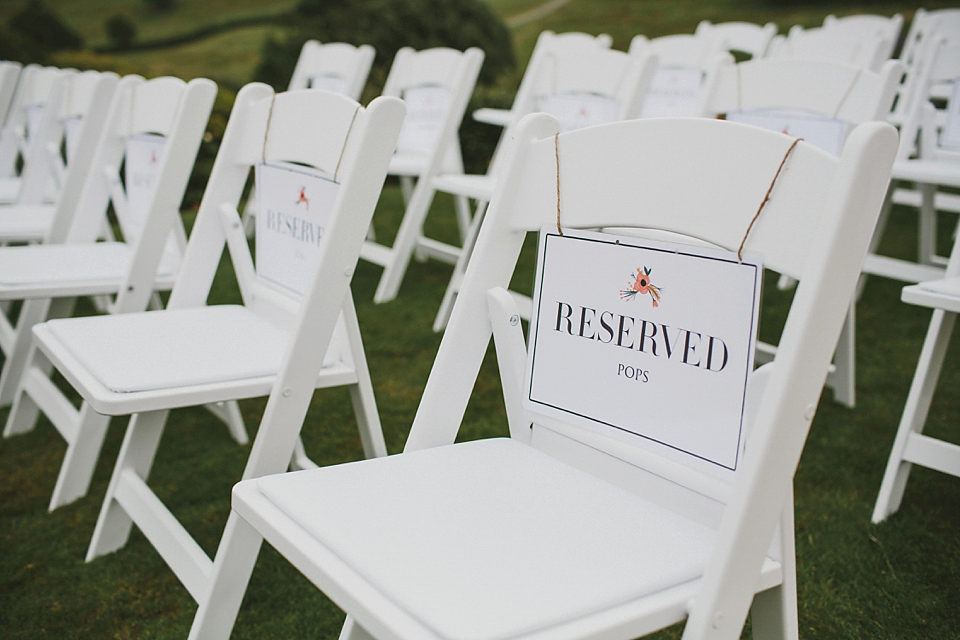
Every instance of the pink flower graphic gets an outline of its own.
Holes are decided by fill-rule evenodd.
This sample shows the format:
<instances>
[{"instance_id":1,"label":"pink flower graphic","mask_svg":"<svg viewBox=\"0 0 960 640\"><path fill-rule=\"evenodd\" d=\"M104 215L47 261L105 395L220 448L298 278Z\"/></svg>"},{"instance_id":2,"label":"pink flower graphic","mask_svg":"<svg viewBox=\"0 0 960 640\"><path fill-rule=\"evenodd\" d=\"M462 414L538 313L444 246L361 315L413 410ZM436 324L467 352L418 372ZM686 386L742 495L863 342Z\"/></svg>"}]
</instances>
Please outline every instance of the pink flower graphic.
<instances>
[{"instance_id":1,"label":"pink flower graphic","mask_svg":"<svg viewBox=\"0 0 960 640\"><path fill-rule=\"evenodd\" d=\"M620 291L620 297L624 300L631 300L638 294L644 295L649 294L652 299L652 304L654 308L658 307L661 296L661 289L653 284L650 279L651 269L643 266L643 269L637 267L636 274L631 282L628 282L628 289Z\"/></svg>"}]
</instances>

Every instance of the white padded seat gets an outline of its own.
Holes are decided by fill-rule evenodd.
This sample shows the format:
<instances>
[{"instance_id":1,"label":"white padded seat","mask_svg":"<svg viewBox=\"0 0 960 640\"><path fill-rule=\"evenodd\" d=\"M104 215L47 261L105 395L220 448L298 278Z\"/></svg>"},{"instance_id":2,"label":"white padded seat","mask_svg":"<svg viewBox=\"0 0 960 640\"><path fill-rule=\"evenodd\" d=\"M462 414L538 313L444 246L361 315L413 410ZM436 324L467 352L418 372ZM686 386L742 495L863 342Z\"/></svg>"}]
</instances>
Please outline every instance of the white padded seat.
<instances>
[{"instance_id":1,"label":"white padded seat","mask_svg":"<svg viewBox=\"0 0 960 640\"><path fill-rule=\"evenodd\" d=\"M894 163L893 172L894 179L914 181L943 185L953 187L960 187L960 163L938 161L931 159L911 159L907 160L901 160Z\"/></svg>"},{"instance_id":2,"label":"white padded seat","mask_svg":"<svg viewBox=\"0 0 960 640\"><path fill-rule=\"evenodd\" d=\"M575 469L513 439L490 439L412 452L379 459L257 479L238 484L234 491L234 509L244 516L243 494L262 494L326 548L362 580L442 639L504 640L573 620L587 613L624 605L647 594L693 581L701 575L715 538L714 531L595 477Z\"/></svg>"},{"instance_id":3,"label":"white padded seat","mask_svg":"<svg viewBox=\"0 0 960 640\"><path fill-rule=\"evenodd\" d=\"M276 374L289 337L288 333L238 305L215 306L48 321L49 332L105 387L119 394L246 379ZM150 335L152 340L144 340L144 335Z\"/></svg>"},{"instance_id":4,"label":"white padded seat","mask_svg":"<svg viewBox=\"0 0 960 640\"><path fill-rule=\"evenodd\" d=\"M902 291L902 300L910 304L938 309L943 309L955 313L960 313L960 277L952 277L922 282L915 285L904 287Z\"/></svg>"},{"instance_id":5,"label":"white padded seat","mask_svg":"<svg viewBox=\"0 0 960 640\"><path fill-rule=\"evenodd\" d=\"M42 240L49 231L54 217L55 205L16 205L0 208L0 240L7 242L29 242Z\"/></svg>"},{"instance_id":6,"label":"white padded seat","mask_svg":"<svg viewBox=\"0 0 960 640\"><path fill-rule=\"evenodd\" d=\"M129 262L133 255L133 247L123 242L104 242L91 244L38 245L7 247L0 254L0 286L20 292L18 297L25 297L24 290L32 291L49 283L55 283L61 287L74 283L107 283L106 293L113 292L129 271ZM179 267L179 257L165 251L157 272L158 280L168 279L171 285Z\"/></svg>"}]
</instances>

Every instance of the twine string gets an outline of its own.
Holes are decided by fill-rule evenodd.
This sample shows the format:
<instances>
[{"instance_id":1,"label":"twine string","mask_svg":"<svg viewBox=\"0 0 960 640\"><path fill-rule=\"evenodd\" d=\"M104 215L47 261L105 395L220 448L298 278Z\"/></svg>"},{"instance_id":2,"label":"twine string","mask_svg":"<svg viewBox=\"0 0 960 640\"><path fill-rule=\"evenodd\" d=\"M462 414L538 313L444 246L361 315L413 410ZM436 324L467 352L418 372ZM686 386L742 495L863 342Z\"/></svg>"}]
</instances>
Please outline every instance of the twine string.
<instances>
[{"instance_id":1,"label":"twine string","mask_svg":"<svg viewBox=\"0 0 960 640\"><path fill-rule=\"evenodd\" d=\"M266 152L274 107L276 98L276 92L271 97L265 129L261 153L261 159L262 163L266 164Z\"/></svg>"},{"instance_id":2,"label":"twine string","mask_svg":"<svg viewBox=\"0 0 960 640\"><path fill-rule=\"evenodd\" d=\"M361 106L358 104L354 112L344 140L334 173L333 178L334 183L338 183L338 175L342 160L355 122Z\"/></svg>"},{"instance_id":3,"label":"twine string","mask_svg":"<svg viewBox=\"0 0 960 640\"><path fill-rule=\"evenodd\" d=\"M738 262L742 263L741 254L746 241L752 228L759 217L766 203L769 201L771 193L786 162L791 153L801 138L795 138L788 148L781 161L771 182L757 211L752 218L748 225L737 251L737 256Z\"/></svg>"},{"instance_id":4,"label":"twine string","mask_svg":"<svg viewBox=\"0 0 960 640\"><path fill-rule=\"evenodd\" d=\"M559 132L554 134L555 150L556 174L556 220L557 230L560 236L564 236L561 226L561 199L560 168L559 147L558 140Z\"/></svg>"}]
</instances>

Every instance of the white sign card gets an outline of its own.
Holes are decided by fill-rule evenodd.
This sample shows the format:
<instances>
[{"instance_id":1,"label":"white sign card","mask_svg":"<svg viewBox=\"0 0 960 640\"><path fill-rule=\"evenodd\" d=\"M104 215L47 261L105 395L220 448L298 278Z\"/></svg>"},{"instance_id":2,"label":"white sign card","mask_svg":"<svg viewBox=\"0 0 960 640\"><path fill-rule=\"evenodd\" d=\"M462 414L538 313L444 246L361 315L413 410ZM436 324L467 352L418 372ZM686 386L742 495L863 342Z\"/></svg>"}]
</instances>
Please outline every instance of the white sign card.
<instances>
[{"instance_id":1,"label":"white sign card","mask_svg":"<svg viewBox=\"0 0 960 640\"><path fill-rule=\"evenodd\" d=\"M561 132L573 131L581 128L613 122L618 119L618 103L614 98L593 94L578 92L550 95L543 99L541 110L556 117L560 124Z\"/></svg>"},{"instance_id":2,"label":"white sign card","mask_svg":"<svg viewBox=\"0 0 960 640\"><path fill-rule=\"evenodd\" d=\"M124 182L127 204L127 217L126 226L135 233L141 229L146 219L156 183L159 174L160 162L165 148L165 137L157 134L136 134L128 137L126 141L124 168Z\"/></svg>"},{"instance_id":3,"label":"white sign card","mask_svg":"<svg viewBox=\"0 0 960 640\"><path fill-rule=\"evenodd\" d=\"M320 89L344 95L346 94L348 87L347 79L337 74L316 74L309 76L307 87L314 89Z\"/></svg>"},{"instance_id":4,"label":"white sign card","mask_svg":"<svg viewBox=\"0 0 960 640\"><path fill-rule=\"evenodd\" d=\"M941 146L960 149L960 77L954 79L952 93L947 105L947 113L944 125L941 133L940 142Z\"/></svg>"},{"instance_id":5,"label":"white sign card","mask_svg":"<svg viewBox=\"0 0 960 640\"><path fill-rule=\"evenodd\" d=\"M407 112L399 134L397 145L398 151L425 155L431 153L437 142L443 120L452 102L452 94L449 88L437 86L422 86L407 88L402 95L407 107Z\"/></svg>"},{"instance_id":6,"label":"white sign card","mask_svg":"<svg viewBox=\"0 0 960 640\"><path fill-rule=\"evenodd\" d=\"M256 168L256 184L257 206L255 246L257 275L260 279L285 292L301 298L305 293L324 238L333 204L340 186L319 170L297 165L259 163Z\"/></svg>"},{"instance_id":7,"label":"white sign card","mask_svg":"<svg viewBox=\"0 0 960 640\"><path fill-rule=\"evenodd\" d=\"M655 74L641 110L641 118L666 117L694 117L698 115L700 93L703 75L701 69L691 68L659 68Z\"/></svg>"},{"instance_id":8,"label":"white sign card","mask_svg":"<svg viewBox=\"0 0 960 640\"><path fill-rule=\"evenodd\" d=\"M783 112L772 110L745 110L743 111L733 111L726 114L727 121L737 122L779 132L795 138L801 138L806 142L837 156L841 155L845 138L846 124L841 120L824 116Z\"/></svg>"},{"instance_id":9,"label":"white sign card","mask_svg":"<svg viewBox=\"0 0 960 640\"><path fill-rule=\"evenodd\" d=\"M745 256L740 264L735 253L608 234L566 231L563 236L546 227L540 233L524 399L527 408L626 441L705 472L723 476L734 472L742 456L746 380L753 367L762 267L758 261Z\"/></svg>"}]
</instances>

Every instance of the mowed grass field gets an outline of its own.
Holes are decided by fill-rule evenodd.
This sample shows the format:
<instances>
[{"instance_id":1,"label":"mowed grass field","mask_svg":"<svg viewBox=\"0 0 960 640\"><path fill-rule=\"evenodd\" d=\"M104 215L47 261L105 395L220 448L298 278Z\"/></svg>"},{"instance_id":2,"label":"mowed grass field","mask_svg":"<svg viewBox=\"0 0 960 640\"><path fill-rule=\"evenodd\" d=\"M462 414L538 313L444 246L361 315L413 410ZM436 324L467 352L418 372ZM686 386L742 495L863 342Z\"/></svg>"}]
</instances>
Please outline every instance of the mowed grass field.
<instances>
[{"instance_id":1,"label":"mowed grass field","mask_svg":"<svg viewBox=\"0 0 960 640\"><path fill-rule=\"evenodd\" d=\"M960 480L928 470L914 470L901 511L882 525L871 525L870 515L931 312L899 302L901 283L871 278L857 307L857 408L838 407L825 391L795 481L801 638L871 639L960 638ZM32 433L0 442L0 638L185 638L197 605L139 531L135 531L125 548L87 564L83 560L127 420L114 419L88 496L50 514L46 508L66 446L46 419ZM166 49L114 54L60 53L57 64L80 64L148 75L210 76L222 84L222 100L251 77L263 39L277 32L271 17L292 7L295 2L264 3L258 0L180 0L177 10L163 15L149 13L140 0L67 0L49 3L94 46L104 44L102 21L119 10L135 19L142 39L167 38L213 23L263 15L263 24L246 26ZM379 306L371 302L381 269L361 261L352 285L388 448L393 454L401 451L441 337L430 328L452 269L438 262L412 263L397 300ZM606 32L624 49L632 36L691 32L700 19L775 21L783 32L792 24L815 25L831 12L911 13L915 7L901 3L821 3L798 6L749 1L573 0L550 15L511 30L521 68L540 30ZM240 476L250 449L232 442L225 427L200 408L172 411L149 483L210 555L214 553L228 513L230 488ZM233 638L337 638L344 615L271 548L263 548ZM347 391L318 391L302 430L308 452L319 465L346 462L363 456ZM495 357L486 360L459 437L463 440L507 434ZM960 443L960 360L955 337L928 421L928 433ZM916 248L916 215L900 207L894 211L881 249L890 256L911 257ZM403 212L398 186L388 181L374 220L378 237L390 239ZM778 291L771 276L765 288L761 338L775 338L790 294ZM451 200L439 197L428 221L428 233L449 239L455 234ZM228 260L223 261L211 298L215 304L240 300ZM537 0L488 0L505 20L539 5ZM265 400L240 402L251 436L255 433ZM957 217L943 215L940 228L941 249L948 249ZM529 290L533 255L528 251L514 287ZM0 19L6 19L18 3L0 0ZM681 628L671 628L656 637L678 638ZM189 226L194 212L183 211Z\"/></svg>"}]
</instances>

